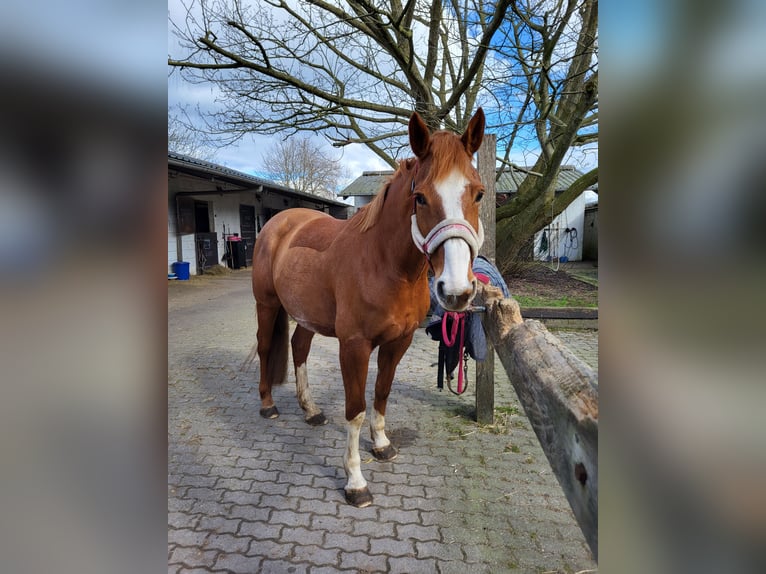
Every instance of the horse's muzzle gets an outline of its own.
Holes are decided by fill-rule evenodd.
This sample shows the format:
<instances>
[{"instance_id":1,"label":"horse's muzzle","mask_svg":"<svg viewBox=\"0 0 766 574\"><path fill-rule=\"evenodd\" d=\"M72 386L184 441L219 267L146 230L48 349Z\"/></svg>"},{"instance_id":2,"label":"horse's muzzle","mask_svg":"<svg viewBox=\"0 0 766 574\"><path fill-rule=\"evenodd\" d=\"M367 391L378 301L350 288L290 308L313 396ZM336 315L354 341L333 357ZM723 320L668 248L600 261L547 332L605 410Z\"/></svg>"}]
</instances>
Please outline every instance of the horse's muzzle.
<instances>
[{"instance_id":1,"label":"horse's muzzle","mask_svg":"<svg viewBox=\"0 0 766 574\"><path fill-rule=\"evenodd\" d=\"M446 288L446 283L442 280L436 281L436 295L441 306L448 311L458 312L466 310L476 295L477 289L477 280L473 278L470 288L457 292L449 292Z\"/></svg>"}]
</instances>

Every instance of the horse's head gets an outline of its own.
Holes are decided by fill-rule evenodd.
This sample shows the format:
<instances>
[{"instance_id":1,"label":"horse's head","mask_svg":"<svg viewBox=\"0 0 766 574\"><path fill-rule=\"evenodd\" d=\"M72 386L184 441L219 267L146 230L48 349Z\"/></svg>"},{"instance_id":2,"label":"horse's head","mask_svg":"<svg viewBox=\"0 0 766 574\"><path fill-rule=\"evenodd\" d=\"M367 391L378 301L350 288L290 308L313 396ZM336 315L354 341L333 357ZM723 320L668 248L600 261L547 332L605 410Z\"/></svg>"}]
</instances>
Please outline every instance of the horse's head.
<instances>
[{"instance_id":1,"label":"horse's head","mask_svg":"<svg viewBox=\"0 0 766 574\"><path fill-rule=\"evenodd\" d=\"M480 146L483 138L485 122L483 111L479 108L461 137L443 130L432 134L419 115L414 112L409 121L410 145L418 160L412 184L413 203L412 234L415 244L429 259L435 274L435 291L440 305L450 311L462 311L468 307L476 293L477 282L472 270L472 263L483 241L483 231L479 218L479 205L484 189L478 173L472 164L472 157Z\"/></svg>"}]
</instances>

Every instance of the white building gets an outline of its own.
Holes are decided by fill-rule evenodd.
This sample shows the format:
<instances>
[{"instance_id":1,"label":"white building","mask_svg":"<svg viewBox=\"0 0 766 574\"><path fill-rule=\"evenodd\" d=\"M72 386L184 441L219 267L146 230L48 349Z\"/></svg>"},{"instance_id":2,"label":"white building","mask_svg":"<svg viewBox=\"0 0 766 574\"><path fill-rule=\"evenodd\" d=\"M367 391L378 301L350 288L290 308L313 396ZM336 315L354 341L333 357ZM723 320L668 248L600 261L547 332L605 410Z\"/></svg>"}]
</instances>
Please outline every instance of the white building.
<instances>
[{"instance_id":1,"label":"white building","mask_svg":"<svg viewBox=\"0 0 766 574\"><path fill-rule=\"evenodd\" d=\"M206 268L219 263L237 267L251 265L254 242L265 222L278 212L293 207L303 207L322 211L345 220L349 206L340 202L296 191L262 179L215 164L168 151L168 271L172 272L176 262L188 262L190 274L202 274Z\"/></svg>"},{"instance_id":2,"label":"white building","mask_svg":"<svg viewBox=\"0 0 766 574\"><path fill-rule=\"evenodd\" d=\"M579 196L563 211L534 235L532 255L534 259L545 261L581 261L583 256L584 220L586 207L598 202L598 194L590 188ZM512 170L502 173L497 183L497 202L501 205L512 198L527 175L526 171ZM567 190L583 173L570 165L561 165L555 186L555 194L557 195Z\"/></svg>"},{"instance_id":3,"label":"white building","mask_svg":"<svg viewBox=\"0 0 766 574\"><path fill-rule=\"evenodd\" d=\"M383 186L394 174L394 170L385 170L383 171L365 171L345 188L336 194L345 199L351 198L353 203L354 212L371 202L374 197Z\"/></svg>"}]
</instances>

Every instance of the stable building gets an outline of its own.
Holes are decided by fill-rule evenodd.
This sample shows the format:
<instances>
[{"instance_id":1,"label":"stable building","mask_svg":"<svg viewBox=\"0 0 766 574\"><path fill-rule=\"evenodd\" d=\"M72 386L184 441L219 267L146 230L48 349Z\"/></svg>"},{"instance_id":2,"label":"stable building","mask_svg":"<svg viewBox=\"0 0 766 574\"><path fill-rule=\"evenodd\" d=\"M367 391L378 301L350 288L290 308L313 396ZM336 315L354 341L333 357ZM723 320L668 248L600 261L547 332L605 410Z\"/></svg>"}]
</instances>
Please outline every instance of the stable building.
<instances>
[{"instance_id":1,"label":"stable building","mask_svg":"<svg viewBox=\"0 0 766 574\"><path fill-rule=\"evenodd\" d=\"M255 239L265 223L278 212L289 208L300 207L318 210L340 219L348 218L348 204L294 190L266 180L213 163L168 151L168 272L173 272L176 262L188 263L189 274L202 274L206 268L220 264L236 268L251 266Z\"/></svg>"}]
</instances>

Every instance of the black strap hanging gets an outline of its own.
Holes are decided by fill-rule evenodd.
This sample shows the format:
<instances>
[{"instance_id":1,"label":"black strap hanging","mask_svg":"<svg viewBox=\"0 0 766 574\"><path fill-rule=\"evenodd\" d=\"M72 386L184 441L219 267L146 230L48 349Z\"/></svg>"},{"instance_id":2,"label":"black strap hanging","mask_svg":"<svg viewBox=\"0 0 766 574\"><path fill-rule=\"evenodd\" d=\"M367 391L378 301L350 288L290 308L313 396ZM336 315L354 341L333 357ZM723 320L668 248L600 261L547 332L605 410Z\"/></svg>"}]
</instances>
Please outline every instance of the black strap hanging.
<instances>
[{"instance_id":1,"label":"black strap hanging","mask_svg":"<svg viewBox=\"0 0 766 574\"><path fill-rule=\"evenodd\" d=\"M438 350L438 368L437 383L437 387L441 392L444 387L444 375L446 368L445 359L446 361L446 349L443 343L440 342Z\"/></svg>"}]
</instances>

